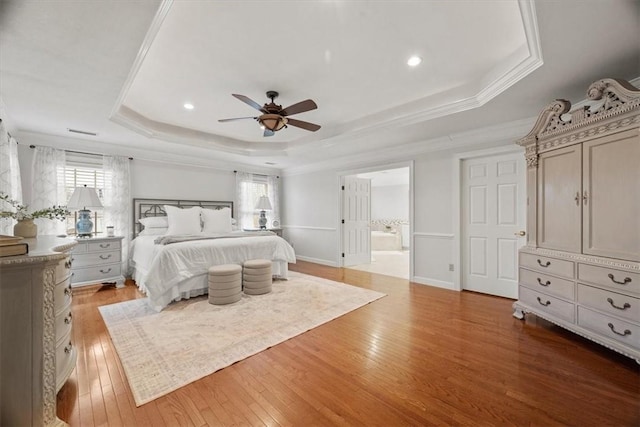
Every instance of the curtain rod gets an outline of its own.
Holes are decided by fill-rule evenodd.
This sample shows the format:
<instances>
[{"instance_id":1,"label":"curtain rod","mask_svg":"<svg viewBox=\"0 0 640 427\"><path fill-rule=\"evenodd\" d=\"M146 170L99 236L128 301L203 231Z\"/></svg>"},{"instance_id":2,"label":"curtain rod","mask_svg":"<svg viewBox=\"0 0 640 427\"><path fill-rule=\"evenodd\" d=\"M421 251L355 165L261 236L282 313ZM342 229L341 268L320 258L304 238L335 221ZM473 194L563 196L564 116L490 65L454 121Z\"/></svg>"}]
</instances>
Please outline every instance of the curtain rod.
<instances>
[{"instance_id":1,"label":"curtain rod","mask_svg":"<svg viewBox=\"0 0 640 427\"><path fill-rule=\"evenodd\" d=\"M254 175L267 177L270 175L264 174L251 173ZM235 170L234 169L233 173L237 173L239 171ZM276 175L276 178L280 179L280 176Z\"/></svg>"},{"instance_id":2,"label":"curtain rod","mask_svg":"<svg viewBox=\"0 0 640 427\"><path fill-rule=\"evenodd\" d=\"M86 152L70 150L63 150L68 153L73 153L86 155L97 156L103 156L105 155L101 154ZM32 149L36 148L36 145L33 145L33 144L28 147ZM129 160L133 160L133 157L128 157Z\"/></svg>"}]
</instances>

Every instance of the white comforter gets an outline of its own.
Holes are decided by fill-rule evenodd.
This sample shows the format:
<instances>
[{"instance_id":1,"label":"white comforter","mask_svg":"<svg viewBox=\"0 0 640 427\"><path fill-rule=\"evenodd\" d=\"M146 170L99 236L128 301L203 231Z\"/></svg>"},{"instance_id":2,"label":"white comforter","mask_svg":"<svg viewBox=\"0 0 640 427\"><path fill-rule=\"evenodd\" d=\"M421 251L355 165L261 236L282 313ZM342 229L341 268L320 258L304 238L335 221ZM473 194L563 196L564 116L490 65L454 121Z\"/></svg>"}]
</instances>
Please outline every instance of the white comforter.
<instances>
[{"instance_id":1,"label":"white comforter","mask_svg":"<svg viewBox=\"0 0 640 427\"><path fill-rule=\"evenodd\" d=\"M207 285L206 275L210 266L225 264L241 264L248 259L268 259L275 263L281 262L285 266L273 274L286 274L286 263L295 263L295 254L293 248L283 239L274 235L210 239L212 240L199 240L161 245L154 244L155 236L139 236L133 240L130 251L130 258L134 271L134 278L141 290L147 294L153 307L160 310L174 299L187 298L190 291L192 296L200 294ZM179 289L182 283L191 283L187 289ZM202 276L202 281L195 281L199 284L193 285L194 279ZM232 232L235 234L243 232Z\"/></svg>"}]
</instances>

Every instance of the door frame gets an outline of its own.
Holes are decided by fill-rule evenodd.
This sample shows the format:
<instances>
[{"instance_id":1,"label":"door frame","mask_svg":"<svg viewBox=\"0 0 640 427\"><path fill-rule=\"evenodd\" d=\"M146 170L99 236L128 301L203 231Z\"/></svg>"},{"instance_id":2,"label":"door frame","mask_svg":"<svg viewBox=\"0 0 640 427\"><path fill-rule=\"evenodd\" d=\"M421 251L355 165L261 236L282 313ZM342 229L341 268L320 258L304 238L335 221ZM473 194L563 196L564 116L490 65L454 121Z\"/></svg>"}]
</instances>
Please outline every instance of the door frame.
<instances>
[{"instance_id":1,"label":"door frame","mask_svg":"<svg viewBox=\"0 0 640 427\"><path fill-rule=\"evenodd\" d=\"M462 291L462 264L461 237L463 226L461 221L462 215L462 203L461 199L462 193L462 164L464 160L508 154L521 153L524 160L524 150L518 146L514 144L506 146L493 148L460 153L454 155L453 162L453 168L452 188L453 192L452 205L454 237L452 258L454 262L453 283L453 290ZM526 216L525 218L525 227L526 225Z\"/></svg>"},{"instance_id":2,"label":"door frame","mask_svg":"<svg viewBox=\"0 0 640 427\"><path fill-rule=\"evenodd\" d=\"M343 241L344 237L341 223L343 212L343 208L342 193L340 189L343 184L343 180L344 176L355 175L362 173L372 172L409 167L409 217L410 227L409 231L410 271L409 270L410 281L414 281L414 185L414 160L377 165L342 171L337 172L337 204L338 208L336 221L338 232L336 259L338 267L344 267L343 259L341 255L344 242Z\"/></svg>"}]
</instances>

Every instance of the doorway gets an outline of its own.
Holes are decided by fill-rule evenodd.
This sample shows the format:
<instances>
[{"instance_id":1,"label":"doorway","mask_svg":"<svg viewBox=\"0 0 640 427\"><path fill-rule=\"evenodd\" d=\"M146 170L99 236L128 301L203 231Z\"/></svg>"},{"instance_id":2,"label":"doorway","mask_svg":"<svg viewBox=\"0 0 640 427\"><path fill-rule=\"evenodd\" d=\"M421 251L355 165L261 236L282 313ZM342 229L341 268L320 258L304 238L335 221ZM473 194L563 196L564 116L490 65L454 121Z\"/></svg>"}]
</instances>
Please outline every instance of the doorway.
<instances>
[{"instance_id":1,"label":"doorway","mask_svg":"<svg viewBox=\"0 0 640 427\"><path fill-rule=\"evenodd\" d=\"M350 182L354 179L369 183L368 216L368 221L366 233L369 238L369 247L366 255L358 258L359 262L349 262L345 256L343 265L348 268L402 278L410 280L411 274L411 236L410 232L411 210L411 203L410 166L366 172L344 177L345 182ZM350 202L345 201L345 197L354 197L348 193L343 196L343 216L348 214ZM348 226L343 224L343 239L348 238L349 234L345 234Z\"/></svg>"}]
</instances>

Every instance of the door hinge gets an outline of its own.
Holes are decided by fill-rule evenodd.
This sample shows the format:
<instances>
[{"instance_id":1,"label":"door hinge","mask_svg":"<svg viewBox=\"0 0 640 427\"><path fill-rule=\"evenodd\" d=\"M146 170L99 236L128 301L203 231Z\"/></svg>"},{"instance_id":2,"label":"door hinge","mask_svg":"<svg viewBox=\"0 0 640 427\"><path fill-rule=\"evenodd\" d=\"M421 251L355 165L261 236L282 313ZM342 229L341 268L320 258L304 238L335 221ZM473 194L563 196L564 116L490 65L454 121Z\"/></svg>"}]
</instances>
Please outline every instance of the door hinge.
<instances>
[{"instance_id":1,"label":"door hinge","mask_svg":"<svg viewBox=\"0 0 640 427\"><path fill-rule=\"evenodd\" d=\"M341 223L344 224L345 222L344 218L343 220L342 218Z\"/></svg>"},{"instance_id":2,"label":"door hinge","mask_svg":"<svg viewBox=\"0 0 640 427\"><path fill-rule=\"evenodd\" d=\"M343 259L345 256L345 254L343 253L341 255Z\"/></svg>"}]
</instances>

